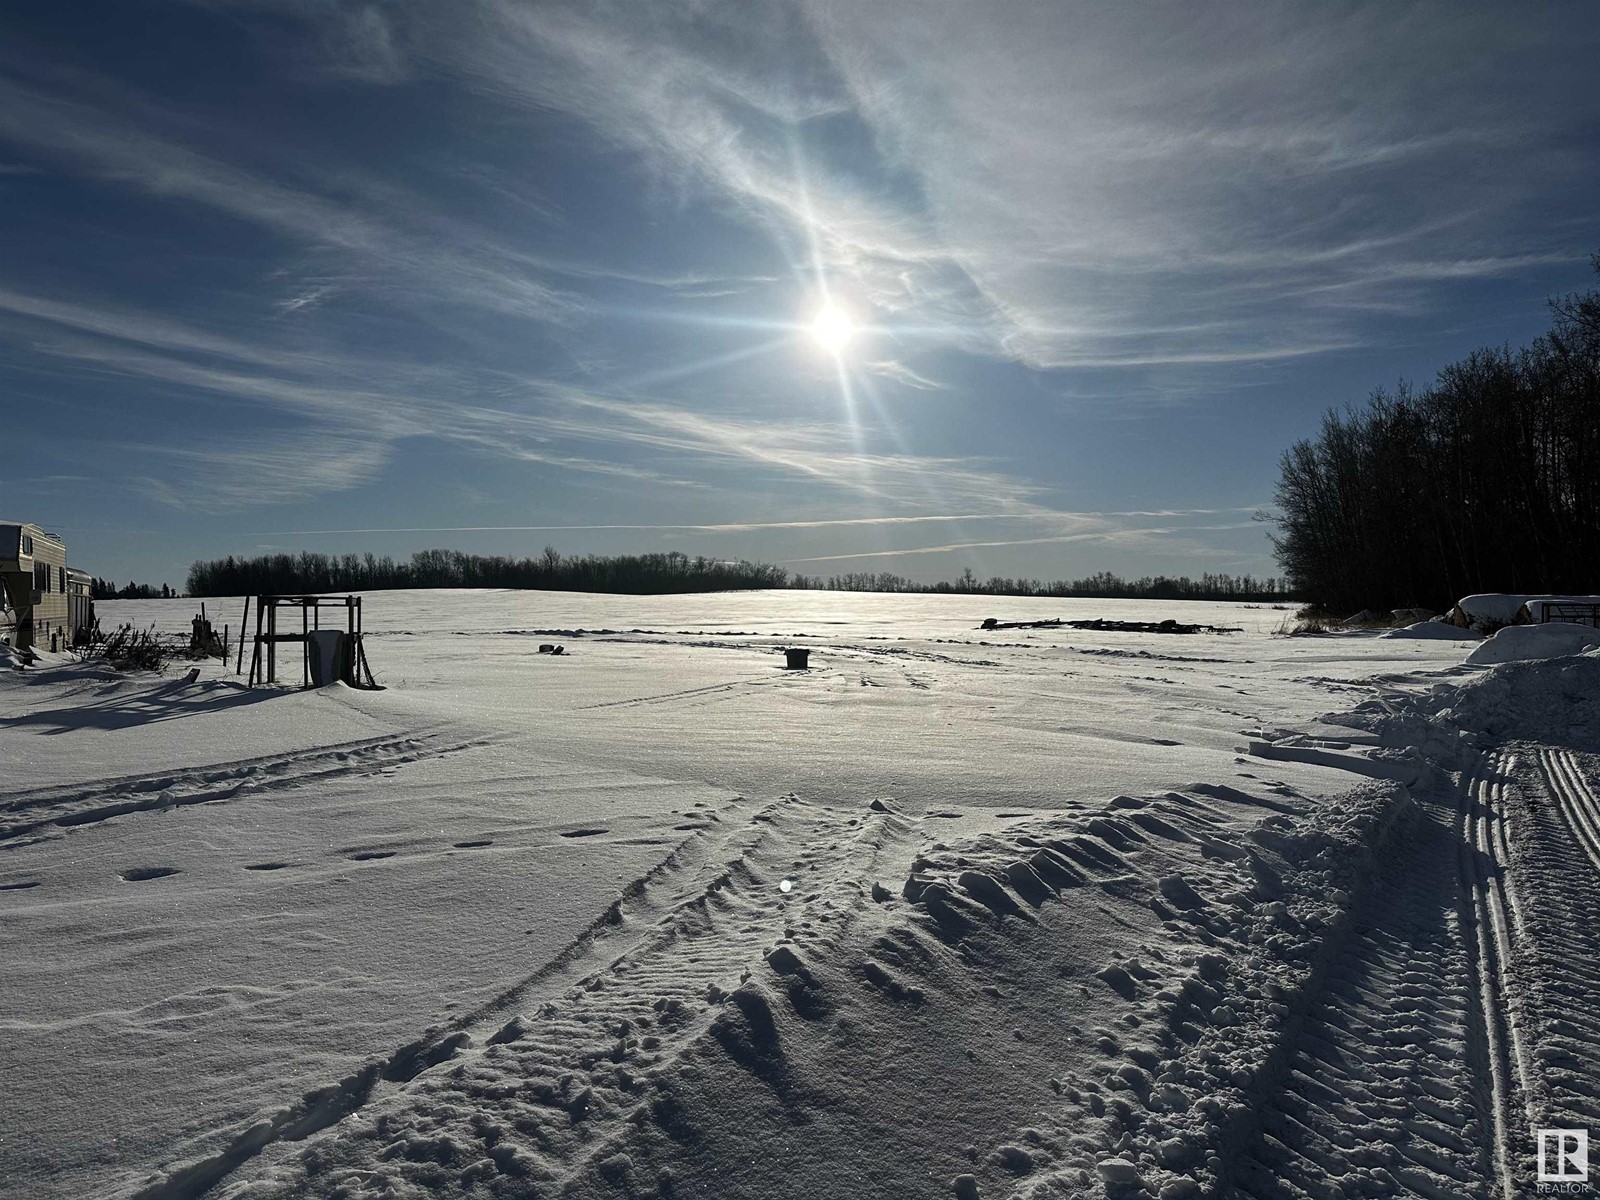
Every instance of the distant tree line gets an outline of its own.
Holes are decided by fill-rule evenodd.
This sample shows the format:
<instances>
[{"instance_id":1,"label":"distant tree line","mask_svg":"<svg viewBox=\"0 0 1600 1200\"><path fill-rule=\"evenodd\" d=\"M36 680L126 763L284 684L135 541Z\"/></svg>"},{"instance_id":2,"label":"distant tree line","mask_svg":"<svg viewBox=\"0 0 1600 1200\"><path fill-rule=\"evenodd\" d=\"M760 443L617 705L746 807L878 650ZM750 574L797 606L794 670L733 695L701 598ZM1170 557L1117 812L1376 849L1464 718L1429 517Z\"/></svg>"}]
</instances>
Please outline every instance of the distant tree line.
<instances>
[{"instance_id":1,"label":"distant tree line","mask_svg":"<svg viewBox=\"0 0 1600 1200\"><path fill-rule=\"evenodd\" d=\"M1034 579L995 576L982 581L968 568L958 580L926 584L887 572L858 572L827 576L794 576L790 587L846 591L897 592L927 594L974 594L1051 597L1125 598L1254 602L1275 602L1293 599L1280 579L1208 573L1195 580L1187 576L1146 576L1130 580L1106 571L1071 581L1044 582Z\"/></svg>"},{"instance_id":2,"label":"distant tree line","mask_svg":"<svg viewBox=\"0 0 1600 1200\"><path fill-rule=\"evenodd\" d=\"M371 555L281 554L194 562L186 580L190 595L294 594L405 588L496 588L582 591L631 594L666 594L785 587L788 574L782 567L688 556L680 552L611 556L565 556L548 547L534 559L475 555L447 549L418 550L407 561Z\"/></svg>"},{"instance_id":3,"label":"distant tree line","mask_svg":"<svg viewBox=\"0 0 1600 1200\"><path fill-rule=\"evenodd\" d=\"M1439 610L1463 595L1481 592L1552 593L1600 591L1600 291L1553 299L1551 329L1526 348L1482 349L1443 369L1431 387L1375 391L1364 409L1327 413L1319 437L1298 442L1283 455L1276 498L1274 550L1292 589L1315 604L1336 612L1415 605Z\"/></svg>"},{"instance_id":4,"label":"distant tree line","mask_svg":"<svg viewBox=\"0 0 1600 1200\"><path fill-rule=\"evenodd\" d=\"M921 583L887 572L859 572L826 577L794 575L774 565L686 556L680 552L615 556L565 556L548 547L538 558L517 558L474 555L452 550L424 550L402 560L371 555L283 554L194 562L187 579L188 594L195 596L316 593L404 588L498 588L651 594L784 588L885 592L980 594L1034 596L1272 601L1289 599L1279 579L1207 573L1199 578L1155 576L1128 581L1106 571L1080 580L1055 582L997 577L980 581L969 568L957 582Z\"/></svg>"},{"instance_id":5,"label":"distant tree line","mask_svg":"<svg viewBox=\"0 0 1600 1200\"><path fill-rule=\"evenodd\" d=\"M158 588L147 584L138 584L131 581L124 587L120 588L111 580L93 577L91 581L91 597L95 600L128 599L168 599L178 595L165 583Z\"/></svg>"}]
</instances>

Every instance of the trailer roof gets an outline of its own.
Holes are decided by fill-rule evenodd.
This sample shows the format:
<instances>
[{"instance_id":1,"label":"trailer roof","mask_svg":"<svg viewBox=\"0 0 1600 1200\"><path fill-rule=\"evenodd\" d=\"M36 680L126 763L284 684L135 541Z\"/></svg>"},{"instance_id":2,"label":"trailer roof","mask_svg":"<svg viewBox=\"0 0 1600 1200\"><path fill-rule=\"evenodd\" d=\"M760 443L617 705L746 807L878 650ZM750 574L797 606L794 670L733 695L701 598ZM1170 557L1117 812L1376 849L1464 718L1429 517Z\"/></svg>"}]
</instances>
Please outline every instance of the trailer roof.
<instances>
[{"instance_id":1,"label":"trailer roof","mask_svg":"<svg viewBox=\"0 0 1600 1200\"><path fill-rule=\"evenodd\" d=\"M0 520L0 527L15 527L31 531L33 536L45 538L56 543L64 548L64 539L57 535L44 530L41 526L29 522L11 521Z\"/></svg>"}]
</instances>

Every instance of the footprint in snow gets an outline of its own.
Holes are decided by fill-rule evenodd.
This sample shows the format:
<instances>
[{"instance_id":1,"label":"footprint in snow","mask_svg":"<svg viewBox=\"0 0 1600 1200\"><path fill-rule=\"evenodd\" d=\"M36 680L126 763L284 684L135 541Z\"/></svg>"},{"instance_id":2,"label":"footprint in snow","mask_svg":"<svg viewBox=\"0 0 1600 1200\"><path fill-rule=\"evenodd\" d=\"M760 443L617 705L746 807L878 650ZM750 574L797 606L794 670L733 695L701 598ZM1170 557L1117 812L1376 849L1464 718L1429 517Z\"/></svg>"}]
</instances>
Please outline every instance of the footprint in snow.
<instances>
[{"instance_id":1,"label":"footprint in snow","mask_svg":"<svg viewBox=\"0 0 1600 1200\"><path fill-rule=\"evenodd\" d=\"M249 871L264 872L269 872L284 869L291 864L280 862L262 862L264 863L246 864L244 869Z\"/></svg>"},{"instance_id":2,"label":"footprint in snow","mask_svg":"<svg viewBox=\"0 0 1600 1200\"><path fill-rule=\"evenodd\" d=\"M478 839L454 843L454 848L459 849L471 849L488 847L493 845L492 839Z\"/></svg>"},{"instance_id":3,"label":"footprint in snow","mask_svg":"<svg viewBox=\"0 0 1600 1200\"><path fill-rule=\"evenodd\" d=\"M610 829L604 828L587 828L561 832L560 836L566 838L575 838L588 837L608 833Z\"/></svg>"},{"instance_id":4,"label":"footprint in snow","mask_svg":"<svg viewBox=\"0 0 1600 1200\"><path fill-rule=\"evenodd\" d=\"M40 886L38 881L24 881L18 882L0 884L0 891L26 890Z\"/></svg>"},{"instance_id":5,"label":"footprint in snow","mask_svg":"<svg viewBox=\"0 0 1600 1200\"><path fill-rule=\"evenodd\" d=\"M133 867L119 872L120 877L125 881L133 882L151 880L171 876L179 873L179 869L171 867Z\"/></svg>"},{"instance_id":6,"label":"footprint in snow","mask_svg":"<svg viewBox=\"0 0 1600 1200\"><path fill-rule=\"evenodd\" d=\"M396 852L383 850L370 850L351 853L346 856L352 861L367 861L384 859L393 857Z\"/></svg>"}]
</instances>

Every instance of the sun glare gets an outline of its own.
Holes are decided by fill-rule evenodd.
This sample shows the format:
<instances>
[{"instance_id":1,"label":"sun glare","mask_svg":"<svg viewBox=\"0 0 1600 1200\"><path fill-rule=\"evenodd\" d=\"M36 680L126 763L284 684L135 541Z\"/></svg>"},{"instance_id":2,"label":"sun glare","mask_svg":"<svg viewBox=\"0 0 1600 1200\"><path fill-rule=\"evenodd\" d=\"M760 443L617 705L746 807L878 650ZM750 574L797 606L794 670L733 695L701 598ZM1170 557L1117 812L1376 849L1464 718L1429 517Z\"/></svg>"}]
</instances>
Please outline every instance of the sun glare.
<instances>
[{"instance_id":1,"label":"sun glare","mask_svg":"<svg viewBox=\"0 0 1600 1200\"><path fill-rule=\"evenodd\" d=\"M853 339L857 331L857 326L848 311L833 303L827 303L818 311L809 327L810 334L820 347L834 355L840 355Z\"/></svg>"}]
</instances>

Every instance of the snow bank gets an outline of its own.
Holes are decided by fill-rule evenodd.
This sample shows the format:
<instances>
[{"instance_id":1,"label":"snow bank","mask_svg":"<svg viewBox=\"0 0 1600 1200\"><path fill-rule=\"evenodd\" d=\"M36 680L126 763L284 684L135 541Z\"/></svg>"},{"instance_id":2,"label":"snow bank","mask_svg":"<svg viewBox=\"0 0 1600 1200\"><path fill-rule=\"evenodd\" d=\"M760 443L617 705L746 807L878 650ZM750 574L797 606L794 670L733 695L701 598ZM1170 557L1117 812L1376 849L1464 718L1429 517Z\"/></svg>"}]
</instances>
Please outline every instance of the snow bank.
<instances>
[{"instance_id":1,"label":"snow bank","mask_svg":"<svg viewBox=\"0 0 1600 1200\"><path fill-rule=\"evenodd\" d=\"M1600 742L1600 656L1588 653L1577 656L1516 661L1499 666L1473 685L1439 688L1436 697L1439 719L1499 739L1520 738L1567 744L1593 745Z\"/></svg>"},{"instance_id":2,"label":"snow bank","mask_svg":"<svg viewBox=\"0 0 1600 1200\"><path fill-rule=\"evenodd\" d=\"M1446 622L1429 619L1401 628L1388 631L1379 636L1386 638L1433 640L1478 640L1482 635L1475 630L1459 627Z\"/></svg>"},{"instance_id":3,"label":"snow bank","mask_svg":"<svg viewBox=\"0 0 1600 1200\"><path fill-rule=\"evenodd\" d=\"M1375 778L1392 779L1409 786L1420 783L1428 777L1428 766L1419 756L1397 748L1397 753L1380 754L1314 745L1296 744L1294 739L1275 741L1251 740L1247 745L1247 752L1253 757L1278 761L1311 763Z\"/></svg>"},{"instance_id":4,"label":"snow bank","mask_svg":"<svg viewBox=\"0 0 1600 1200\"><path fill-rule=\"evenodd\" d=\"M1600 749L1600 650L1583 653L1507 660L1466 683L1442 683L1421 694L1392 693L1381 699L1364 702L1350 712L1324 716L1326 722L1369 731L1385 745L1407 747L1444 770L1464 768L1475 760L1481 750L1499 741L1522 740ZM1574 630L1575 626L1533 626L1505 629L1478 649L1515 645L1527 634L1536 642L1551 629Z\"/></svg>"},{"instance_id":5,"label":"snow bank","mask_svg":"<svg viewBox=\"0 0 1600 1200\"><path fill-rule=\"evenodd\" d=\"M1551 620L1550 609L1560 605L1600 605L1600 596L1567 596L1504 594L1482 594L1463 597L1451 612L1450 619L1458 626L1484 631L1522 623L1541 623ZM1565 621L1560 617L1554 617L1555 621Z\"/></svg>"},{"instance_id":6,"label":"snow bank","mask_svg":"<svg viewBox=\"0 0 1600 1200\"><path fill-rule=\"evenodd\" d=\"M1466 627L1482 630L1500 626L1510 625L1517 621L1528 596L1519 594L1478 594L1465 597L1458 601L1453 616Z\"/></svg>"},{"instance_id":7,"label":"snow bank","mask_svg":"<svg viewBox=\"0 0 1600 1200\"><path fill-rule=\"evenodd\" d=\"M1581 653L1600 644L1600 630L1588 626L1562 623L1505 626L1471 651L1466 660L1468 665L1479 666L1529 660L1554 658Z\"/></svg>"}]
</instances>

